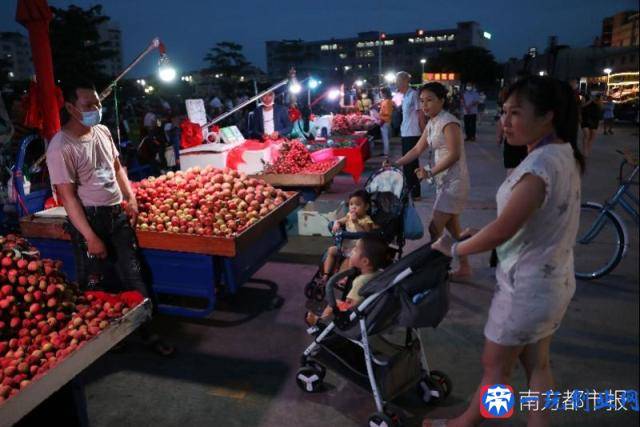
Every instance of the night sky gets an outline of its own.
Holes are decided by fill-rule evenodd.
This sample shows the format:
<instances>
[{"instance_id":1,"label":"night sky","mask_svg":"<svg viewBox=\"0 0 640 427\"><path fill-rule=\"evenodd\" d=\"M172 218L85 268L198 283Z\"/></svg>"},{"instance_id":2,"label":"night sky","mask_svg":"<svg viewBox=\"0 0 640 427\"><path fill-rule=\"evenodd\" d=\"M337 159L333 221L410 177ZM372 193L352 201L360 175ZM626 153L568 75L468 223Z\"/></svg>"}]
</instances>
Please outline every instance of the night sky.
<instances>
[{"instance_id":1,"label":"night sky","mask_svg":"<svg viewBox=\"0 0 640 427\"><path fill-rule=\"evenodd\" d=\"M600 32L602 19L617 12L638 7L637 0L546 0L524 1L485 0L431 1L419 0L358 2L345 0L324 0L313 3L309 0L283 0L279 1L247 0L191 0L173 1L151 0L111 0L102 2L104 13L120 24L123 35L124 62L128 63L157 35L166 44L169 55L177 69L184 71L202 68L206 51L217 42L228 40L242 44L247 58L261 68L266 69L265 40L296 39L312 40L355 36L359 32L379 29L388 33L412 31L419 28L430 29L455 28L456 22L474 20L493 35L490 48L499 61L503 61L512 56L522 56L530 46L545 47L549 35L558 35L560 43L578 47L589 45ZM0 31L25 31L15 20L16 0L0 0ZM98 2L79 0L50 0L49 5L65 8L71 4L87 7ZM131 75L143 75L153 71L154 61L150 56L133 71Z\"/></svg>"}]
</instances>

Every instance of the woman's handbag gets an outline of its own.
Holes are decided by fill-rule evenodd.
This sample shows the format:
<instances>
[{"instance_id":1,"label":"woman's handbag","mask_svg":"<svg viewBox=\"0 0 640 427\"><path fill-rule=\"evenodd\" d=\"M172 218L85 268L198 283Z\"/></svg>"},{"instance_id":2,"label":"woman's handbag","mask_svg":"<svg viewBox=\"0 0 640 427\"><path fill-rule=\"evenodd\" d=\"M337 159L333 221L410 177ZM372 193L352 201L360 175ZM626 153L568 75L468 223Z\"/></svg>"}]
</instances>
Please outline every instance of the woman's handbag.
<instances>
[{"instance_id":1,"label":"woman's handbag","mask_svg":"<svg viewBox=\"0 0 640 427\"><path fill-rule=\"evenodd\" d=\"M420 217L416 209L411 200L410 199L403 213L403 225L404 235L406 239L413 240L417 240L423 237L424 233L424 227Z\"/></svg>"}]
</instances>

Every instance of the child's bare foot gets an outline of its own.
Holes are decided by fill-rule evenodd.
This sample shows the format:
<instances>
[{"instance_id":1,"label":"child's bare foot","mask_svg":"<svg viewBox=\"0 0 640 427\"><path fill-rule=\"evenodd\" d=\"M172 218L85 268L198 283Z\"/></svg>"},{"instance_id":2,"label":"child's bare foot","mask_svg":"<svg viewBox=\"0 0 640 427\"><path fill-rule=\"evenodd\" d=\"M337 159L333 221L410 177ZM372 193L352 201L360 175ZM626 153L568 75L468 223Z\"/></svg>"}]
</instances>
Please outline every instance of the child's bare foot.
<instances>
[{"instance_id":1,"label":"child's bare foot","mask_svg":"<svg viewBox=\"0 0 640 427\"><path fill-rule=\"evenodd\" d=\"M317 324L319 317L313 313L311 312L307 312L307 314L305 320L308 326L314 326Z\"/></svg>"}]
</instances>

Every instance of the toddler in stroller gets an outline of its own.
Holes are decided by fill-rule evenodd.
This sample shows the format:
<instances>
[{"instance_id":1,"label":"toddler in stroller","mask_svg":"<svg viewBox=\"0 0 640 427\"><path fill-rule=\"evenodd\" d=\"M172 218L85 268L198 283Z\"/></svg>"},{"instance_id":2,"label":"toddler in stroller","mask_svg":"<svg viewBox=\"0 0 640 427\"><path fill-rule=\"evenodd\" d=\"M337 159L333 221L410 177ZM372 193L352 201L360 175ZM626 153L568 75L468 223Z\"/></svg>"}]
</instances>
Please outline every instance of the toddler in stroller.
<instances>
[{"instance_id":1,"label":"toddler in stroller","mask_svg":"<svg viewBox=\"0 0 640 427\"><path fill-rule=\"evenodd\" d=\"M451 259L432 249L428 243L404 257L375 276L360 289L359 294L364 300L344 312L339 310L334 296L333 285L350 274L349 270L333 275L326 285L327 302L333 310L334 320L319 331L310 331L315 339L301 356L301 367L296 376L296 383L304 392L316 392L321 390L327 367L342 374L372 391L377 411L369 419L369 426L377 427L401 425L398 416L387 403L413 387L425 403L434 403L446 398L452 390L452 384L446 374L429 368L422 338L417 328L436 327L446 315L449 305L449 271ZM389 331L407 332L403 345L386 338Z\"/></svg>"},{"instance_id":2,"label":"toddler in stroller","mask_svg":"<svg viewBox=\"0 0 640 427\"><path fill-rule=\"evenodd\" d=\"M348 202L349 211L345 216L335 221L332 227L332 231L335 235L344 228L348 233L369 232L376 226L368 213L370 206L370 195L363 189L355 191L349 195ZM348 264L351 251L355 245L354 240L347 240L342 243L341 248L336 245L330 247L327 252L323 267L323 279L326 281L336 270L341 271L349 268ZM338 260L344 260L340 265L336 265Z\"/></svg>"},{"instance_id":3,"label":"toddler in stroller","mask_svg":"<svg viewBox=\"0 0 640 427\"><path fill-rule=\"evenodd\" d=\"M385 241L379 238L372 236L367 236L357 240L348 260L351 267L359 270L360 274L353 279L350 288L345 298L336 300L336 307L341 311L345 311L356 306L363 300L359 293L360 289L369 281L376 276L386 263L388 259L388 247ZM319 316L312 311L307 312L306 321L309 326L314 326L320 321L324 321L330 318L333 313L333 305L327 305Z\"/></svg>"},{"instance_id":4,"label":"toddler in stroller","mask_svg":"<svg viewBox=\"0 0 640 427\"><path fill-rule=\"evenodd\" d=\"M305 295L309 300L324 301L326 281L336 272L347 269L348 254L353 245L354 241L366 235L373 235L378 236L385 240L394 252L397 258L401 257L403 248L405 242L403 228L403 215L408 203L408 194L403 172L397 168L390 167L374 172L366 182L364 190L359 190L351 194L349 198L350 209L346 215L333 224L332 231L335 236L335 244L325 254L316 273L304 289ZM347 230L342 230L343 225Z\"/></svg>"}]
</instances>

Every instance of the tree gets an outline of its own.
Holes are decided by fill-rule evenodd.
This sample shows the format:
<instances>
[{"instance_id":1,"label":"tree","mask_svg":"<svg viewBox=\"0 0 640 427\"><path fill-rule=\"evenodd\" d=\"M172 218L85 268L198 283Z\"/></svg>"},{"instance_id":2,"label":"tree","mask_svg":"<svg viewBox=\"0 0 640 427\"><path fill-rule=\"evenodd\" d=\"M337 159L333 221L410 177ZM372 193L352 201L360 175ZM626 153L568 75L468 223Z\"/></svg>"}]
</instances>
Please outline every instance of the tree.
<instances>
[{"instance_id":1,"label":"tree","mask_svg":"<svg viewBox=\"0 0 640 427\"><path fill-rule=\"evenodd\" d=\"M72 4L68 9L51 7L54 16L50 26L50 34L55 78L63 82L71 80L79 75L86 79L94 82L98 85L108 84L109 78L102 70L101 62L111 58L118 53L108 47L108 42L101 41L98 28L102 24L106 23L110 18L102 14L102 6L96 5L85 10Z\"/></svg>"},{"instance_id":2,"label":"tree","mask_svg":"<svg viewBox=\"0 0 640 427\"><path fill-rule=\"evenodd\" d=\"M495 86L496 81L500 76L500 67L491 52L483 48L477 47L470 47L459 50L453 51L442 51L429 68L435 71L442 71L460 73L462 82L473 82L481 86Z\"/></svg>"},{"instance_id":3,"label":"tree","mask_svg":"<svg viewBox=\"0 0 640 427\"><path fill-rule=\"evenodd\" d=\"M209 70L216 74L222 74L223 77L238 78L242 75L251 64L247 61L242 52L243 46L234 42L224 41L216 44L203 59L210 64Z\"/></svg>"},{"instance_id":4,"label":"tree","mask_svg":"<svg viewBox=\"0 0 640 427\"><path fill-rule=\"evenodd\" d=\"M243 48L242 45L228 41L223 41L217 43L204 58L204 61L209 63L209 70L218 80L222 90L226 93L230 93L240 80L242 76L250 70L250 62L246 60L245 56L242 52Z\"/></svg>"}]
</instances>

